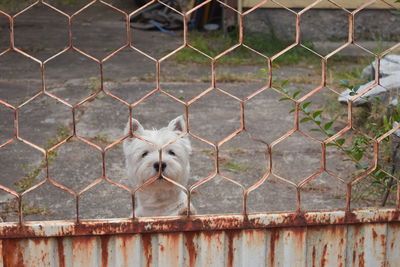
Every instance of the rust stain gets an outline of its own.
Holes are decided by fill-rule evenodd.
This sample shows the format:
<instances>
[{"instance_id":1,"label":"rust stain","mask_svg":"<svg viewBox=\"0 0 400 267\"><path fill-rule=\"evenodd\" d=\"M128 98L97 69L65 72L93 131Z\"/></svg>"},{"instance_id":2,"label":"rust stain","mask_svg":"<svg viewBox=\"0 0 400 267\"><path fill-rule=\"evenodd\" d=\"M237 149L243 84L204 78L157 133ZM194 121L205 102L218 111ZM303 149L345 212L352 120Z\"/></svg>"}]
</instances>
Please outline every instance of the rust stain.
<instances>
[{"instance_id":1,"label":"rust stain","mask_svg":"<svg viewBox=\"0 0 400 267\"><path fill-rule=\"evenodd\" d=\"M360 267L364 267L365 266L364 257L364 252L363 252L359 254L359 262L358 266Z\"/></svg>"},{"instance_id":2,"label":"rust stain","mask_svg":"<svg viewBox=\"0 0 400 267\"><path fill-rule=\"evenodd\" d=\"M39 245L43 243L47 246L49 241L48 239L42 238L33 238L29 240L32 241L34 243L36 244L34 245Z\"/></svg>"},{"instance_id":3,"label":"rust stain","mask_svg":"<svg viewBox=\"0 0 400 267\"><path fill-rule=\"evenodd\" d=\"M327 251L327 244L325 244L323 248L322 256L321 259L320 266L322 267L326 266L327 260L326 261Z\"/></svg>"},{"instance_id":4,"label":"rust stain","mask_svg":"<svg viewBox=\"0 0 400 267\"><path fill-rule=\"evenodd\" d=\"M378 235L375 230L376 229L372 229L372 234L374 242L376 242L376 240L378 236Z\"/></svg>"},{"instance_id":5,"label":"rust stain","mask_svg":"<svg viewBox=\"0 0 400 267\"><path fill-rule=\"evenodd\" d=\"M195 244L194 239L197 238L197 233L193 232L186 232L185 234L186 242L186 246L188 250L189 258L189 266L191 267L195 266L197 255L197 250Z\"/></svg>"},{"instance_id":6,"label":"rust stain","mask_svg":"<svg viewBox=\"0 0 400 267\"><path fill-rule=\"evenodd\" d=\"M360 231L361 229L361 225L354 225L353 229L354 227L354 235L355 237L359 236Z\"/></svg>"},{"instance_id":7,"label":"rust stain","mask_svg":"<svg viewBox=\"0 0 400 267\"><path fill-rule=\"evenodd\" d=\"M222 240L220 235L216 233L222 233L219 231L205 231L201 233L204 237L206 242L208 242L210 244L217 242L217 244L216 244L218 249L223 247L224 245L223 240Z\"/></svg>"},{"instance_id":8,"label":"rust stain","mask_svg":"<svg viewBox=\"0 0 400 267\"><path fill-rule=\"evenodd\" d=\"M127 253L128 251L128 249L126 245L126 238L129 238L126 236L121 236L121 244L119 249L122 251L123 257L123 262L126 264L128 261L128 257L129 257Z\"/></svg>"},{"instance_id":9,"label":"rust stain","mask_svg":"<svg viewBox=\"0 0 400 267\"><path fill-rule=\"evenodd\" d=\"M313 246L312 253L312 266L315 267L316 265L315 261L316 259L316 248L317 247Z\"/></svg>"},{"instance_id":10,"label":"rust stain","mask_svg":"<svg viewBox=\"0 0 400 267\"><path fill-rule=\"evenodd\" d=\"M101 237L101 253L102 265L103 267L107 267L108 265L108 260L109 256L108 253L108 249L109 241L111 236L107 235Z\"/></svg>"},{"instance_id":11,"label":"rust stain","mask_svg":"<svg viewBox=\"0 0 400 267\"><path fill-rule=\"evenodd\" d=\"M18 243L19 240L15 239L6 239L4 240L3 241L3 253L2 257L3 257L4 266L26 266L24 263L24 258L22 253L22 249L20 247Z\"/></svg>"},{"instance_id":12,"label":"rust stain","mask_svg":"<svg viewBox=\"0 0 400 267\"><path fill-rule=\"evenodd\" d=\"M246 237L247 241L247 245L253 247L257 247L264 246L265 244L265 235L264 237L265 230L253 229L249 229L251 230L244 230L243 232Z\"/></svg>"},{"instance_id":13,"label":"rust stain","mask_svg":"<svg viewBox=\"0 0 400 267\"><path fill-rule=\"evenodd\" d=\"M40 254L42 255L41 259L41 263L43 264L48 261L45 260L50 258L48 257L50 256L49 253L46 252L42 249Z\"/></svg>"},{"instance_id":14,"label":"rust stain","mask_svg":"<svg viewBox=\"0 0 400 267\"><path fill-rule=\"evenodd\" d=\"M81 261L80 263L83 264L89 261L93 258L95 250L98 248L95 246L98 241L97 242L97 237L93 236L77 236L79 237L74 237L72 243L72 252L74 260Z\"/></svg>"},{"instance_id":15,"label":"rust stain","mask_svg":"<svg viewBox=\"0 0 400 267\"><path fill-rule=\"evenodd\" d=\"M228 253L227 258L228 256L227 262L227 266L229 267L233 266L234 261L234 257L236 249L236 248L233 247L234 238L240 236L242 232L243 231L235 230L228 230L230 231L225 231L228 241Z\"/></svg>"},{"instance_id":16,"label":"rust stain","mask_svg":"<svg viewBox=\"0 0 400 267\"><path fill-rule=\"evenodd\" d=\"M270 264L271 266L275 266L275 255L276 245L279 241L279 237L280 233L277 229L274 229L270 231L270 249L269 254L270 252L269 258Z\"/></svg>"},{"instance_id":17,"label":"rust stain","mask_svg":"<svg viewBox=\"0 0 400 267\"><path fill-rule=\"evenodd\" d=\"M338 260L339 263L340 261L340 263L339 267L343 267L343 255L341 250L339 249L342 248L344 245L344 240L345 239L341 238L339 244Z\"/></svg>"},{"instance_id":18,"label":"rust stain","mask_svg":"<svg viewBox=\"0 0 400 267\"><path fill-rule=\"evenodd\" d=\"M343 225L333 225L326 227L325 233L326 231L325 239L330 241L331 242L335 241L335 244L337 240L338 242L338 246L337 248L335 247L337 250L337 258L338 266L343 266L344 262L343 261L343 253L345 253L345 241L344 237L346 234L346 230L347 228ZM321 266L325 266L330 264L327 259L326 255L329 255L328 246L329 243L324 246L323 255L322 259L321 260Z\"/></svg>"},{"instance_id":19,"label":"rust stain","mask_svg":"<svg viewBox=\"0 0 400 267\"><path fill-rule=\"evenodd\" d=\"M57 249L59 264L60 267L65 267L65 262L64 249L63 238L57 238Z\"/></svg>"},{"instance_id":20,"label":"rust stain","mask_svg":"<svg viewBox=\"0 0 400 267\"><path fill-rule=\"evenodd\" d=\"M143 247L144 253L146 260L146 266L151 266L153 258L152 251L151 234L143 234L141 235Z\"/></svg>"},{"instance_id":21,"label":"rust stain","mask_svg":"<svg viewBox=\"0 0 400 267\"><path fill-rule=\"evenodd\" d=\"M381 243L382 248L386 247L386 235L382 234L380 235Z\"/></svg>"},{"instance_id":22,"label":"rust stain","mask_svg":"<svg viewBox=\"0 0 400 267\"><path fill-rule=\"evenodd\" d=\"M300 250L304 248L304 246L305 230L307 228L301 227L293 227L289 228L284 228L287 229L289 231L287 236L284 238L289 239L292 234L293 236L292 240L296 241L295 242L296 247Z\"/></svg>"},{"instance_id":23,"label":"rust stain","mask_svg":"<svg viewBox=\"0 0 400 267\"><path fill-rule=\"evenodd\" d=\"M170 233L168 234L167 235L167 247L163 246L165 245L160 245L160 248L163 252L165 250L168 257L169 262L168 265L173 266L177 266L179 265L179 261L180 253L179 247L181 239L181 234L179 233Z\"/></svg>"}]
</instances>

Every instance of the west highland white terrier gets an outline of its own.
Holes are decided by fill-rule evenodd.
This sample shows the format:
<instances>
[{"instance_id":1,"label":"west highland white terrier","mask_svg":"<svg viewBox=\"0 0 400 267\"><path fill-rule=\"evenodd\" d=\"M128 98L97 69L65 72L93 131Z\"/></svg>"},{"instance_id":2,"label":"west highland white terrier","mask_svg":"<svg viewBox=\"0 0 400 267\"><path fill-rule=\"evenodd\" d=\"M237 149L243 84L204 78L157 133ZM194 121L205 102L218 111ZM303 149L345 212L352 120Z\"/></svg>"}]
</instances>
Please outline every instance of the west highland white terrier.
<instances>
[{"instance_id":1,"label":"west highland white terrier","mask_svg":"<svg viewBox=\"0 0 400 267\"><path fill-rule=\"evenodd\" d=\"M134 134L152 143L150 144L137 138L129 138L124 140L123 147L125 157L126 167L128 178L136 189L153 178L158 176L155 181L138 190L136 194L136 204L135 215L139 217L158 216L167 216L186 215L187 209L187 195L177 186L166 180L164 176L183 186L187 185L190 173L190 166L189 157L191 153L191 146L190 141L187 136L180 137L174 142L162 149L162 162L160 162L160 155L159 151L161 147L169 142L186 130L185 121L181 115L170 122L167 127L157 130L145 130L141 124L136 120L132 120L132 127ZM129 122L124 132L129 133ZM191 205L190 210L192 214L196 212Z\"/></svg>"}]
</instances>

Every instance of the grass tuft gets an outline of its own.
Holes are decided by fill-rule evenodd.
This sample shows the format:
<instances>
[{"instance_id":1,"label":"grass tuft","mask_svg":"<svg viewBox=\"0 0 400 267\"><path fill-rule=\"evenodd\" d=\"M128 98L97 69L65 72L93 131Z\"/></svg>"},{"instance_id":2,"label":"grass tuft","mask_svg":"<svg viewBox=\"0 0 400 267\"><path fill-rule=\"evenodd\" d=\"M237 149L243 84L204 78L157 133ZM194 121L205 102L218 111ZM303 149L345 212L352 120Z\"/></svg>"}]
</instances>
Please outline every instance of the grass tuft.
<instances>
[{"instance_id":1,"label":"grass tuft","mask_svg":"<svg viewBox=\"0 0 400 267\"><path fill-rule=\"evenodd\" d=\"M224 34L218 31L214 32L207 32L191 31L189 34L189 43L194 47L211 57L215 57L227 49L239 43L237 34ZM276 54L290 45L289 42L282 41L271 35L252 34L247 36L246 35L245 43L255 50L264 55L271 56ZM235 56L230 56L226 55L217 60L219 64L230 65L253 65L255 64L262 65L266 62L265 58L247 49L238 48L234 50L235 52ZM296 47L286 52L283 56L277 58L275 62L277 64L291 65L306 61L310 63L310 52L300 47ZM185 63L208 64L211 60L194 50L190 49L185 49L177 53L174 58L177 63ZM312 44L308 44L309 47L313 47Z\"/></svg>"}]
</instances>

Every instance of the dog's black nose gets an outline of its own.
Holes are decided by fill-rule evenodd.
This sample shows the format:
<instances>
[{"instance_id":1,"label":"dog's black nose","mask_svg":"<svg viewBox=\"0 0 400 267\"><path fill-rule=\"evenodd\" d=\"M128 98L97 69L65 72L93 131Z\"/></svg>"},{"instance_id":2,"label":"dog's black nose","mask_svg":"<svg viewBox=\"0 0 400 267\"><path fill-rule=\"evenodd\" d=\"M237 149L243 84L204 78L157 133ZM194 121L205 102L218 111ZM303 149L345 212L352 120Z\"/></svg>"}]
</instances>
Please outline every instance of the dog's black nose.
<instances>
[{"instance_id":1,"label":"dog's black nose","mask_svg":"<svg viewBox=\"0 0 400 267\"><path fill-rule=\"evenodd\" d=\"M159 162L157 162L153 164L154 169L158 172L160 167ZM161 171L163 172L165 169L167 165L165 164L167 163L162 162L161 165Z\"/></svg>"}]
</instances>

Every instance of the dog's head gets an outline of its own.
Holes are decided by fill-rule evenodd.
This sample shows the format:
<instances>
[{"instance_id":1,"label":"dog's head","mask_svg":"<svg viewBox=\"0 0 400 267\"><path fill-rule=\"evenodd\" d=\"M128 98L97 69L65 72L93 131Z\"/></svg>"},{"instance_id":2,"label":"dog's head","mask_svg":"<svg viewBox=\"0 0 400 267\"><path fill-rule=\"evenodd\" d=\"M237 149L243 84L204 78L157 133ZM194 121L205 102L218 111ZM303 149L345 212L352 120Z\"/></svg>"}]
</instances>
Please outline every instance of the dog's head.
<instances>
[{"instance_id":1,"label":"dog's head","mask_svg":"<svg viewBox=\"0 0 400 267\"><path fill-rule=\"evenodd\" d=\"M155 187L161 187L173 185L165 181L164 177L171 179L185 186L188 181L190 169L189 157L191 153L191 147L190 140L185 136L176 139L181 133L186 131L186 125L182 115L169 122L167 127L157 130L145 130L141 124L136 120L132 120L132 128L134 135L142 138L148 142L135 138L129 138L124 141L123 148L125 156L127 172L129 180L137 187L141 185L156 175L158 179L150 186ZM163 146L176 138L174 142L163 148ZM125 131L128 133L130 129L129 122Z\"/></svg>"}]
</instances>

